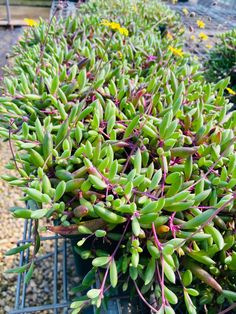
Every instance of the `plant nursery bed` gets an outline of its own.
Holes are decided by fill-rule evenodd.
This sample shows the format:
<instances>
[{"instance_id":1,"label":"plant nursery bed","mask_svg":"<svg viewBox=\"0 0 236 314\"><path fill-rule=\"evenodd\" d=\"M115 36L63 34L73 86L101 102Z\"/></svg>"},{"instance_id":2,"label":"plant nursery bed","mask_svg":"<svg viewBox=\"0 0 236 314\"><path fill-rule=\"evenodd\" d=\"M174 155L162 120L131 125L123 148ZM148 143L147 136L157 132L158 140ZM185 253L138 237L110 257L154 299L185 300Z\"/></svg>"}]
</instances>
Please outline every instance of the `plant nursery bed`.
<instances>
[{"instance_id":1,"label":"plant nursery bed","mask_svg":"<svg viewBox=\"0 0 236 314\"><path fill-rule=\"evenodd\" d=\"M20 267L8 269L8 274L18 274L18 278L23 278L23 293L34 278L43 247L44 233L52 232L52 239L71 242L79 277L72 292L71 314L85 313L120 314L134 313L179 314L222 314L234 310L236 298L235 190L236 184L236 112L229 113L233 105L227 93L236 94L229 86L230 79L225 77L212 83L207 81L202 62L186 48L186 30L177 13L155 0L121 0L103 1L92 0L80 5L77 14L64 19L36 22L30 21L30 26L14 48L14 61L5 69L6 73L1 85L0 110L0 137L9 144L11 154L6 168L14 171L1 177L13 187L20 188L25 204L9 208L14 219L24 219L30 234L5 253L9 256L20 254ZM210 18L181 7L181 12L188 18L194 17L192 24L187 24L191 38L198 46L210 49L210 36L203 32ZM66 295L58 297L55 282L50 294L54 302L43 310L58 308L68 299ZM57 17L62 13L63 7L59 4L51 15ZM53 263L53 277L57 282L58 263ZM57 257L59 249L55 247L52 256ZM72 269L62 261L62 269ZM44 276L38 280L45 286Z\"/></svg>"}]
</instances>

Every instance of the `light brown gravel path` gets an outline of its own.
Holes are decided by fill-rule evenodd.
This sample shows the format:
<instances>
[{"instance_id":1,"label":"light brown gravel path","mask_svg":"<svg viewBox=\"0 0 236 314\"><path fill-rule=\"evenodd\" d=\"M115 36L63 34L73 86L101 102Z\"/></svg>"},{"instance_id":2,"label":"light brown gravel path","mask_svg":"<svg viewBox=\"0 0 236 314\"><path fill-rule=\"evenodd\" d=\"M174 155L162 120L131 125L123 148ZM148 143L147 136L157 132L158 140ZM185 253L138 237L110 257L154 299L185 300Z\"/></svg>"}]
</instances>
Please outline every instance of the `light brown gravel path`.
<instances>
[{"instance_id":1,"label":"light brown gravel path","mask_svg":"<svg viewBox=\"0 0 236 314\"><path fill-rule=\"evenodd\" d=\"M19 200L21 196L20 191L16 188L10 187L7 183L0 179L0 314L7 313L10 308L13 305L15 292L15 276L5 275L4 270L17 266L18 262L15 257L6 258L4 255L6 251L15 246L15 244L20 238L22 233L23 223L22 221L13 219L13 218L9 211L9 207L19 206L20 204ZM16 41L21 32L20 28L13 31L6 29L0 28L0 66L3 66L6 62L6 55L10 48ZM0 140L0 176L11 171L4 169L11 155L8 143L4 143Z\"/></svg>"},{"instance_id":2,"label":"light brown gravel path","mask_svg":"<svg viewBox=\"0 0 236 314\"><path fill-rule=\"evenodd\" d=\"M2 73L1 67L6 64L7 60L6 58L7 54L12 46L13 45L16 43L18 38L22 32L22 29L20 28L14 28L14 30L12 30L0 27L0 76Z\"/></svg>"},{"instance_id":3,"label":"light brown gravel path","mask_svg":"<svg viewBox=\"0 0 236 314\"><path fill-rule=\"evenodd\" d=\"M19 189L11 187L7 183L0 179L0 314L8 314L10 309L14 309L16 291L17 275L3 273L8 269L17 267L19 263L19 258L15 256L8 257L4 256L6 251L16 246L17 241L22 240L23 228L24 224L23 220L13 218L9 210L10 207L19 206L24 206L24 203L20 201L21 195L22 195ZM37 265L32 278L27 288L26 299L26 306L39 306L47 304L52 304L53 300L53 274L54 264L53 255L38 264ZM8 143L0 142L0 176L7 173L12 175L12 171L6 170L5 167L11 156ZM39 253L38 256L42 256L48 253L54 253L54 241L50 240L48 241L44 241ZM58 276L58 299L62 298L62 257L59 253ZM68 269L68 273L73 274L74 278L75 270L73 263L73 258L69 258ZM47 309L47 311L41 311L40 314L49 314L54 312ZM44 236L49 236L53 234L44 234ZM70 250L68 250L68 255L72 254ZM61 239L58 243L62 243ZM74 285L76 281L71 284Z\"/></svg>"},{"instance_id":4,"label":"light brown gravel path","mask_svg":"<svg viewBox=\"0 0 236 314\"><path fill-rule=\"evenodd\" d=\"M17 259L14 257L8 257L4 256L5 252L11 248L15 246L15 244L20 238L22 233L23 223L21 220L17 220L13 219L8 209L9 207L20 206L20 200L21 195L20 191L16 188L12 188L5 182L2 179L0 182L0 314L7 313L9 309L13 303L15 292L15 276L3 274L7 268L11 268L17 266ZM8 161L10 156L10 151L7 143L0 142L0 175L4 174L9 173L4 167Z\"/></svg>"}]
</instances>

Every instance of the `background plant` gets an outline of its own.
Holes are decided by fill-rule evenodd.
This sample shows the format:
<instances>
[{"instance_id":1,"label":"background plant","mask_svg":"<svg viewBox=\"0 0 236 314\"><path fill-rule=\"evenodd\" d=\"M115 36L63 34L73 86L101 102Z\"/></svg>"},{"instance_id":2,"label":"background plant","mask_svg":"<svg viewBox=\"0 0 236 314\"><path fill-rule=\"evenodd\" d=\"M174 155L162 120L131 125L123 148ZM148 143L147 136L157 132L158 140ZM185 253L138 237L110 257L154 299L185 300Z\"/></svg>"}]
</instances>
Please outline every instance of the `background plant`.
<instances>
[{"instance_id":1,"label":"background plant","mask_svg":"<svg viewBox=\"0 0 236 314\"><path fill-rule=\"evenodd\" d=\"M2 126L0 134L11 143L15 141L16 149L8 168L18 169L19 177L3 176L10 184L20 186L25 194L24 199L30 202L30 209L13 208L13 215L17 218L32 218L35 223L35 239L31 263L12 272L27 271L27 281L31 277L36 253L39 247L39 224L45 227L44 217L50 218L52 222L48 229L65 234L81 234L81 239L78 243L77 252L91 264L91 269L79 289L86 291L98 280L100 285L72 304L73 313L78 313L83 306L91 303L100 306L106 294L113 293L111 287L137 294L147 304L154 295L155 305L149 305L154 312L177 313L186 308L189 313L199 313L210 304L209 312L215 313L219 307L226 307L235 300L235 236L234 232L235 166L235 115L225 116L231 105L223 96L229 80L223 80L215 84L206 84L197 64L190 63L189 57L180 50L182 43L145 22L150 8L154 10L154 1L136 2L142 8L135 18L120 13L135 3L114 1L97 7L94 0L82 7L79 17L48 25L42 21L38 27L28 30L15 49L15 66L8 69L3 88L4 95L1 99ZM128 37L113 29L101 24L102 18L112 22L118 22L130 32ZM111 17L112 6L119 5L114 12L120 19ZM12 249L8 254L14 254L27 247ZM54 220L60 221L60 226L53 227ZM89 14L92 5L95 9Z\"/></svg>"},{"instance_id":2,"label":"background plant","mask_svg":"<svg viewBox=\"0 0 236 314\"><path fill-rule=\"evenodd\" d=\"M223 78L230 77L231 79L230 86L235 92L236 86L236 29L233 30L225 33L218 36L219 41L217 43L214 48L210 50L209 55L206 65L207 69L206 76L209 81L215 82Z\"/></svg>"}]
</instances>

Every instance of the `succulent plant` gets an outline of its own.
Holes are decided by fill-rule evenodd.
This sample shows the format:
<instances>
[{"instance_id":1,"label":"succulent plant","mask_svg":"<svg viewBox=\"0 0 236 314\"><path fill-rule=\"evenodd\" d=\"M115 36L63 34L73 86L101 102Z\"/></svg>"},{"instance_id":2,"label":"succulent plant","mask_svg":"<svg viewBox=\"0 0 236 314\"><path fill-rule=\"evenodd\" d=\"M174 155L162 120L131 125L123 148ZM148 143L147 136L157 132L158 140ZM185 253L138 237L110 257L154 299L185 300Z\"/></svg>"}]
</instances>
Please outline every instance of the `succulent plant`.
<instances>
[{"instance_id":1,"label":"succulent plant","mask_svg":"<svg viewBox=\"0 0 236 314\"><path fill-rule=\"evenodd\" d=\"M13 215L17 218L33 219L35 223L35 240L31 263L12 272L27 271L27 281L31 277L35 258L40 241L38 224L45 225L44 216L51 220L49 230L65 235L75 235L80 237L76 250L92 267L83 280L79 290L87 293L72 303L73 313L79 313L84 306L91 304L99 307L111 290L117 288L137 294L154 313L180 313L185 307L189 313L200 313L210 304L209 313L215 313L219 307L225 308L236 300L235 273L235 196L236 174L235 132L236 114L226 114L232 105L222 96L229 82L226 78L215 84L206 83L198 65L192 62L186 53L183 57L173 52L183 44L174 38L171 43L176 48L169 50L171 39L146 22L150 8L154 8L154 1L136 2L143 10L138 10L136 18L120 14L124 11L124 1L105 2L101 4L92 1L82 6L79 17L56 23L53 19L49 25L41 21L39 26L28 30L15 48L15 66L6 70L9 76L5 78L3 89L4 95L0 98L2 123L0 135L9 142L14 156L7 167L18 170L19 177L5 175L4 179L13 185L20 186L25 195L23 199L29 202L30 208L13 208ZM101 18L107 18L113 7L115 15L122 17L120 24L130 32L128 38L109 26L113 17L101 24ZM11 250L9 254L17 253L26 247ZM96 281L100 283L97 287L90 289ZM60 222L56 227L53 221Z\"/></svg>"}]
</instances>

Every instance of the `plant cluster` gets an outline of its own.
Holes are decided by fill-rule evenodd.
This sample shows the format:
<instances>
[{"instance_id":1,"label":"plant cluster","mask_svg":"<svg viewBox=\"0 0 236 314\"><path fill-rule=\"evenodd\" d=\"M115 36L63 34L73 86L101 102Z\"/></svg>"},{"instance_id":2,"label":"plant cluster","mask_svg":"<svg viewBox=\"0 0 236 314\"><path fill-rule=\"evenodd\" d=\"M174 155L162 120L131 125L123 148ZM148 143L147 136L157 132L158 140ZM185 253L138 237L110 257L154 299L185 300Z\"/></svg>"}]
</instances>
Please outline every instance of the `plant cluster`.
<instances>
[{"instance_id":1,"label":"plant cluster","mask_svg":"<svg viewBox=\"0 0 236 314\"><path fill-rule=\"evenodd\" d=\"M23 199L29 202L30 208L13 208L14 217L34 220L34 242L31 262L21 268L10 270L14 272L27 272L26 281L32 276L35 257L40 246L40 228L45 226L45 217L52 221L48 229L64 235L80 235L77 251L91 266L79 289L86 292L72 304L73 313L79 313L84 306L91 304L99 307L114 288L138 295L153 313L180 313L185 308L190 313L199 313L210 306L209 313L215 313L219 307L225 308L236 300L235 273L235 199L236 171L235 135L236 115L226 116L231 104L223 96L228 80L222 80L215 84L206 83L197 64L193 64L187 54L182 51L180 42L177 37L181 32L178 20L172 18L173 13L154 1L91 1L80 7L80 13L77 17L58 22L52 20L49 24L42 22L36 27L27 30L15 49L15 65L6 69L3 90L4 96L0 98L1 125L0 135L9 142L13 156L7 167L18 170L19 176L2 176L12 185L20 186L25 195ZM7 254L13 254L29 248L30 244L12 250ZM159 27L164 19L167 23L164 29ZM96 281L101 283L91 290ZM53 227L53 221L60 223ZM150 298L156 301L151 305Z\"/></svg>"},{"instance_id":2,"label":"plant cluster","mask_svg":"<svg viewBox=\"0 0 236 314\"><path fill-rule=\"evenodd\" d=\"M236 31L235 29L218 36L219 41L217 43L214 48L210 50L208 59L206 63L206 67L207 69L206 73L206 77L209 81L213 82L217 82L219 80L228 77L232 78L231 79L230 85L234 91L236 88ZM235 93L229 91L230 94L235 95Z\"/></svg>"}]
</instances>

